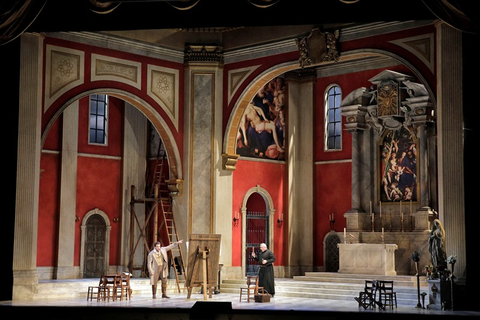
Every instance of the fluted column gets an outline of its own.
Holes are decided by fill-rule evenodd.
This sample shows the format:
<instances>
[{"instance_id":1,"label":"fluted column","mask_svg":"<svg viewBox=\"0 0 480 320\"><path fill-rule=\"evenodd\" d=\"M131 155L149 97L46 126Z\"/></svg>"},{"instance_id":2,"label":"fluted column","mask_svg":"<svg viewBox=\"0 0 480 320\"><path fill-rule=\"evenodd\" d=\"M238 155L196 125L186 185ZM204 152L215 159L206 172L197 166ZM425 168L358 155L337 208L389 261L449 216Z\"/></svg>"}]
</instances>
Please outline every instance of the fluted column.
<instances>
[{"instance_id":1,"label":"fluted column","mask_svg":"<svg viewBox=\"0 0 480 320\"><path fill-rule=\"evenodd\" d=\"M13 299L31 299L36 290L38 282L38 274L36 268L37 248L38 212L40 170L41 145L42 81L43 39L40 35L24 34L21 37L21 50L20 54L21 64L19 84L20 91L19 98L19 118L17 164L17 178L13 265L12 266L14 278L13 289Z\"/></svg>"},{"instance_id":2,"label":"fluted column","mask_svg":"<svg viewBox=\"0 0 480 320\"><path fill-rule=\"evenodd\" d=\"M437 23L437 104L438 148L438 179L439 201L439 212L446 234L446 246L447 256L457 255L457 262L455 266L455 276L460 277L464 275L466 264L465 219L463 150L462 81L463 74L462 69L462 50L457 50L462 48L462 33L443 23Z\"/></svg>"}]
</instances>

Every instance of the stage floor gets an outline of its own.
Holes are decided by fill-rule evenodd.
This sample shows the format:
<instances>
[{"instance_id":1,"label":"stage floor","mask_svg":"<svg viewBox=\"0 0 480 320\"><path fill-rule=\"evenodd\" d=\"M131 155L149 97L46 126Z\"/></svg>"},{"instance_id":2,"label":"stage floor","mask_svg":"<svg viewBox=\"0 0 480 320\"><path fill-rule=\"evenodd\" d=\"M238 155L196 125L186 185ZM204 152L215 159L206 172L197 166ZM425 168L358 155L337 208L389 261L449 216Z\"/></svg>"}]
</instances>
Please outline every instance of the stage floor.
<instances>
[{"instance_id":1,"label":"stage floor","mask_svg":"<svg viewBox=\"0 0 480 320\"><path fill-rule=\"evenodd\" d=\"M364 310L352 297L352 301L283 297L277 295L267 303L248 302L244 301L240 302L238 294L224 293L216 294L204 301L203 294L193 293L189 300L184 293L169 294L170 299L154 298L148 295L136 295L130 300L104 302L90 301L83 299L52 299L28 301L0 301L0 305L4 312L11 311L9 307L17 311L11 315L20 316L26 311L31 315L43 316L54 315L54 319L135 319L144 318L153 319L157 318L168 319L266 319L293 319L322 318L322 315L332 319L339 318L349 313L354 313L372 318L376 316L386 317L404 316L452 316L469 316L480 317L480 312L470 311L433 310L418 308L414 305L410 307L400 306L396 308L383 310L375 309Z\"/></svg>"}]
</instances>

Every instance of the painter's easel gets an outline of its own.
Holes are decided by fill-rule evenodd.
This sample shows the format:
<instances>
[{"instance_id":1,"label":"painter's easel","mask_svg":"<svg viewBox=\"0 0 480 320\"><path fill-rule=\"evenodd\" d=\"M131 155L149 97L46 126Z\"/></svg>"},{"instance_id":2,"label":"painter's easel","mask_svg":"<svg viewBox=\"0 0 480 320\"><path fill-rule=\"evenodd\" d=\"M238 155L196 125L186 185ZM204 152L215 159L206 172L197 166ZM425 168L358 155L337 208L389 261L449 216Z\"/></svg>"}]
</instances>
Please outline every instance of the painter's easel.
<instances>
[{"instance_id":1,"label":"painter's easel","mask_svg":"<svg viewBox=\"0 0 480 320\"><path fill-rule=\"evenodd\" d=\"M203 290L204 300L207 300L207 291L209 294L210 299L215 288L217 285L217 279L218 275L215 266L218 266L219 261L220 243L221 235L211 234L195 234L190 237L189 245L188 266L187 271L186 286L188 291L187 298L190 298L193 287L201 287Z\"/></svg>"}]
</instances>

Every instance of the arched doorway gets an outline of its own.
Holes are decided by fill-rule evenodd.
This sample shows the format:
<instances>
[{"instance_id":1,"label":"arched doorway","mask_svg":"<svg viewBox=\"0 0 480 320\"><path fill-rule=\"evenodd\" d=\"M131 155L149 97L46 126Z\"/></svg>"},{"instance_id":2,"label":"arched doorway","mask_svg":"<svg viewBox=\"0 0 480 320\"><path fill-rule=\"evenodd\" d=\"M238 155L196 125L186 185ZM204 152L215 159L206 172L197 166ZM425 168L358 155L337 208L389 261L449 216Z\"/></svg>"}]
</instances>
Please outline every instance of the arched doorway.
<instances>
[{"instance_id":1,"label":"arched doorway","mask_svg":"<svg viewBox=\"0 0 480 320\"><path fill-rule=\"evenodd\" d=\"M273 245L273 219L275 210L273 207L273 202L269 193L263 187L257 186L248 190L243 200L242 209L242 238L242 264L243 274L247 275L258 274L258 264L251 256L252 250L258 251L261 243L266 243L270 249Z\"/></svg>"},{"instance_id":2,"label":"arched doorway","mask_svg":"<svg viewBox=\"0 0 480 320\"><path fill-rule=\"evenodd\" d=\"M247 202L246 221L246 227L245 231L246 237L246 256L245 275L253 275L258 274L258 270L259 266L257 261L252 258L252 252L258 253L259 247L261 243L268 243L269 235L271 231L269 227L269 213L266 209L265 201L259 193L253 193L249 198Z\"/></svg>"},{"instance_id":3,"label":"arched doorway","mask_svg":"<svg viewBox=\"0 0 480 320\"><path fill-rule=\"evenodd\" d=\"M108 271L109 259L110 233L111 227L107 214L97 208L88 212L83 219L81 229L81 254L80 269L83 278L98 278Z\"/></svg>"},{"instance_id":4,"label":"arched doorway","mask_svg":"<svg viewBox=\"0 0 480 320\"><path fill-rule=\"evenodd\" d=\"M324 253L325 261L324 263L325 267L325 271L330 272L337 272L339 268L339 254L338 243L340 243L340 239L335 231L331 231L325 236L324 243Z\"/></svg>"}]
</instances>

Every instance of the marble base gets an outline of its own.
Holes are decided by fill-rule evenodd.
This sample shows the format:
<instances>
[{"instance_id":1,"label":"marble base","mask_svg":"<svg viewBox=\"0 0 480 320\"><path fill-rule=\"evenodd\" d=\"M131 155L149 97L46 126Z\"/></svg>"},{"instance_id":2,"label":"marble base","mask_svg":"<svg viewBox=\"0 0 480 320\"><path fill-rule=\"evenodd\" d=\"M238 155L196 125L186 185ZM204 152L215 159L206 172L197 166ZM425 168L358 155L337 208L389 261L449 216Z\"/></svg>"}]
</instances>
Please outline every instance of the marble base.
<instances>
[{"instance_id":1,"label":"marble base","mask_svg":"<svg viewBox=\"0 0 480 320\"><path fill-rule=\"evenodd\" d=\"M339 273L366 274L396 276L398 274L395 270L395 251L399 247L395 244L378 244L360 243L352 244L338 243L339 253Z\"/></svg>"},{"instance_id":2,"label":"marble base","mask_svg":"<svg viewBox=\"0 0 480 320\"><path fill-rule=\"evenodd\" d=\"M427 279L428 287L429 288L428 292L428 296L429 302L427 306L428 309L437 310L446 310L450 309L451 305L451 282L438 279Z\"/></svg>"}]
</instances>

